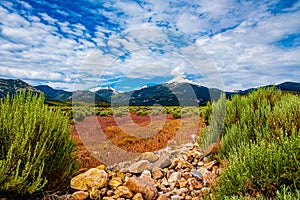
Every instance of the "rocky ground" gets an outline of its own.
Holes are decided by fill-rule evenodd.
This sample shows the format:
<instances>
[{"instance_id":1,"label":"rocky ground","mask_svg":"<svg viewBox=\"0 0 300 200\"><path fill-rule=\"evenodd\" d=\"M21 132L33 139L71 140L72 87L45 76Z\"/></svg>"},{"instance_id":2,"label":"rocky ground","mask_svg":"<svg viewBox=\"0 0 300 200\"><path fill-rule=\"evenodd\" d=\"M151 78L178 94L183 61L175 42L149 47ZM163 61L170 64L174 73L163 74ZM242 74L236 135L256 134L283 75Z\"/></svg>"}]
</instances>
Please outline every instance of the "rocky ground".
<instances>
[{"instance_id":1,"label":"rocky ground","mask_svg":"<svg viewBox=\"0 0 300 200\"><path fill-rule=\"evenodd\" d=\"M166 149L155 152L146 152L142 154L135 160L121 163L110 166L100 165L94 168L91 168L75 177L71 181L70 185L74 190L73 194L62 196L59 199L71 199L75 200L88 199L121 200L126 199L141 200L168 199L172 200L189 199L193 200L202 199L203 194L208 193L212 185L216 184L215 180L219 175L220 169L216 160L212 161L201 152L197 144L188 143L176 149L171 150Z\"/></svg>"}]
</instances>

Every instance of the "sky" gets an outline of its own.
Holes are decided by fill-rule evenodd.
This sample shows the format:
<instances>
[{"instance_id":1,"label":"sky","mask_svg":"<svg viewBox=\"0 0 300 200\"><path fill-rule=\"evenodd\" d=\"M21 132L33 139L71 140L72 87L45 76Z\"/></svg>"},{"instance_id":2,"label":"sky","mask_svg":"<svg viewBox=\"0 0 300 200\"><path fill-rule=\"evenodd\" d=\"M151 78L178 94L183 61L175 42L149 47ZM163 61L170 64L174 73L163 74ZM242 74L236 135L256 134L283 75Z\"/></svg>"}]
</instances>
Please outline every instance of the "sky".
<instances>
[{"instance_id":1,"label":"sky","mask_svg":"<svg viewBox=\"0 0 300 200\"><path fill-rule=\"evenodd\" d=\"M228 91L243 89L288 81L300 82L300 1L290 0L263 0L259 1L227 0L174 0L170 1L162 0L125 0L115 1L93 0L42 0L12 0L8 1L0 0L0 78L21 79L33 85L42 85L46 84L54 88L68 90L89 89L99 86L110 86L120 91L127 91L138 88L144 85L150 85L164 82L178 76L183 76L200 84L209 87L214 87Z\"/></svg>"}]
</instances>

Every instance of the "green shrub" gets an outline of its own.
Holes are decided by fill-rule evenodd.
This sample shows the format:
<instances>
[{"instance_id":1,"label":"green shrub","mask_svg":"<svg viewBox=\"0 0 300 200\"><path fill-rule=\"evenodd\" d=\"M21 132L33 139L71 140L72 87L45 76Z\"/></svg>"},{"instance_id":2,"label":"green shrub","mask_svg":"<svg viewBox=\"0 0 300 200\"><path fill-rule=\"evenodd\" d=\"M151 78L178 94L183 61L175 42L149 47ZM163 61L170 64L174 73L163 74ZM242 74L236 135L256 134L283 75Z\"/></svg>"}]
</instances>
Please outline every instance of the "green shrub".
<instances>
[{"instance_id":1,"label":"green shrub","mask_svg":"<svg viewBox=\"0 0 300 200\"><path fill-rule=\"evenodd\" d=\"M181 111L180 109L176 109L178 110L174 110L172 114L174 119L181 119L182 116Z\"/></svg>"},{"instance_id":2,"label":"green shrub","mask_svg":"<svg viewBox=\"0 0 300 200\"><path fill-rule=\"evenodd\" d=\"M78 167L78 162L74 154L76 149L75 142L70 137L70 129L68 125L68 117L58 110L54 108L50 108L44 104L44 99L43 95L34 95L30 92L28 93L23 92L15 95L13 99L8 96L0 101L0 187L0 193L29 194L42 190L44 188L53 190L67 185L70 179Z\"/></svg>"},{"instance_id":3,"label":"green shrub","mask_svg":"<svg viewBox=\"0 0 300 200\"><path fill-rule=\"evenodd\" d=\"M217 102L212 102L212 106L208 105L207 107L211 107L209 112L210 112L209 116L209 122L210 126L200 129L199 142L202 144L200 145L203 150L207 150L210 151L213 146L212 145L216 143L219 139L221 134L222 134L225 118L226 112L226 98L225 94L222 94Z\"/></svg>"},{"instance_id":4,"label":"green shrub","mask_svg":"<svg viewBox=\"0 0 300 200\"><path fill-rule=\"evenodd\" d=\"M271 88L263 88L253 92L246 96L234 96L231 101L227 101L226 108L226 116L222 138L220 153L224 158L228 157L231 150L250 142L257 143L263 140L268 142L276 140L282 130L290 136L293 125L298 133L300 126L299 122L300 116L300 100L299 96L288 94L283 94L273 87Z\"/></svg>"},{"instance_id":5,"label":"green shrub","mask_svg":"<svg viewBox=\"0 0 300 200\"><path fill-rule=\"evenodd\" d=\"M267 197L274 197L278 189L283 185L291 188L291 191L295 191L300 188L300 138L299 134L293 133L290 137L286 137L282 131L278 142L272 142L268 143L263 140L257 144L252 144L240 146L235 152L231 152L229 159L230 164L224 173L221 174L219 187L217 189L218 197L230 196L238 194L243 196L248 195L253 196L258 193L263 194Z\"/></svg>"},{"instance_id":6,"label":"green shrub","mask_svg":"<svg viewBox=\"0 0 300 200\"><path fill-rule=\"evenodd\" d=\"M300 96L282 92L272 87L259 89L244 96L235 96L230 100L226 101L226 116L224 121L223 128L219 120L223 114L214 114L216 111L221 110L221 99L216 103L212 103L212 112L209 122L209 126L203 129L200 134L200 142L202 147L206 146L216 139L221 130L220 144L215 151L216 158L221 158L229 161L229 166L221 175L218 187L216 189L217 199L226 197L237 196L244 197L251 196L253 197L259 194L263 197L272 198L281 194L282 192L281 188L286 186L292 190L292 196L297 196L300 186L300 141L299 137L300 127ZM288 193L286 198L289 199Z\"/></svg>"},{"instance_id":7,"label":"green shrub","mask_svg":"<svg viewBox=\"0 0 300 200\"><path fill-rule=\"evenodd\" d=\"M208 125L208 124L212 110L212 107L211 102L208 102L207 105L201 108L201 115L206 125Z\"/></svg>"},{"instance_id":8,"label":"green shrub","mask_svg":"<svg viewBox=\"0 0 300 200\"><path fill-rule=\"evenodd\" d=\"M137 111L136 110L136 115L139 116L147 116L148 114L148 110L141 109Z\"/></svg>"}]
</instances>

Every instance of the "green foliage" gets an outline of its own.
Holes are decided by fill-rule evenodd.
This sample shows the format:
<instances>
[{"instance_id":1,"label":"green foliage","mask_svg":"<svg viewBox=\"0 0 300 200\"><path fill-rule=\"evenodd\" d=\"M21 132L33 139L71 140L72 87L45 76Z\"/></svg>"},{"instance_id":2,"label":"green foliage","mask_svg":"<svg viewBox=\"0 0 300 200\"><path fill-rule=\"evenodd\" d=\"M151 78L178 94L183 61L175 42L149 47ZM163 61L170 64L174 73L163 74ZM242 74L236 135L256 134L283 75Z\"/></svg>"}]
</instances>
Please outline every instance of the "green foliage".
<instances>
[{"instance_id":1,"label":"green foliage","mask_svg":"<svg viewBox=\"0 0 300 200\"><path fill-rule=\"evenodd\" d=\"M269 143L263 140L256 144L243 145L229 156L230 165L225 172L221 174L219 187L217 189L219 197L225 196L240 195L248 195L252 196L258 193L258 192L268 197L274 197L276 191L283 185L288 186L294 191L300 188L300 135L293 133L290 137L286 137L282 132L277 142L274 141Z\"/></svg>"},{"instance_id":2,"label":"green foliage","mask_svg":"<svg viewBox=\"0 0 300 200\"><path fill-rule=\"evenodd\" d=\"M270 88L261 88L245 96L234 96L230 101L226 101L226 115L221 133L220 142L220 147L216 150L216 154L221 158L229 161L229 167L221 175L218 187L216 189L217 199L222 198L236 196L245 197L247 196L254 197L259 193L262 197L271 198L281 195L283 190L279 189L285 187L290 188L291 194L286 194L286 199L290 199L289 196L297 196L300 186L300 140L299 136L300 126L299 122L300 116L300 98L299 96L281 92L272 87ZM202 130L200 137L201 146L207 146L207 142L211 142L211 138L216 139L213 135L218 135L220 130L221 124L218 116L223 116L225 113L215 115L214 111L223 110L220 101L212 104L212 113L209 122L209 126Z\"/></svg>"},{"instance_id":3,"label":"green foliage","mask_svg":"<svg viewBox=\"0 0 300 200\"><path fill-rule=\"evenodd\" d=\"M148 110L141 109L141 110L136 111L136 115L139 116L147 116L149 114L148 111Z\"/></svg>"},{"instance_id":4,"label":"green foliage","mask_svg":"<svg viewBox=\"0 0 300 200\"><path fill-rule=\"evenodd\" d=\"M299 131L300 107L300 100L299 96L288 94L283 94L274 88L264 88L253 92L246 96L235 96L232 100L227 102L227 110L220 152L223 157L227 158L230 152L250 142L257 143L263 140L269 142L277 139L282 129L288 135L291 135L293 125L297 133Z\"/></svg>"},{"instance_id":5,"label":"green foliage","mask_svg":"<svg viewBox=\"0 0 300 200\"><path fill-rule=\"evenodd\" d=\"M182 117L181 110L177 109L179 110L175 110L172 114L174 119L180 119Z\"/></svg>"},{"instance_id":6,"label":"green foliage","mask_svg":"<svg viewBox=\"0 0 300 200\"><path fill-rule=\"evenodd\" d=\"M212 107L211 102L208 101L207 105L203 107L202 107L201 111L201 115L206 125L208 125L208 124L212 110Z\"/></svg>"},{"instance_id":7,"label":"green foliage","mask_svg":"<svg viewBox=\"0 0 300 200\"><path fill-rule=\"evenodd\" d=\"M216 143L219 139L219 138L222 133L225 119L226 111L226 98L225 94L221 94L220 99L216 102L212 102L212 106L208 105L206 106L212 111L208 111L210 112L209 122L210 126L208 127L204 127L201 131L199 139L199 141L201 144L201 148L205 150L206 150L211 147L213 147L211 145Z\"/></svg>"},{"instance_id":8,"label":"green foliage","mask_svg":"<svg viewBox=\"0 0 300 200\"><path fill-rule=\"evenodd\" d=\"M46 105L44 105L44 96L33 95L30 91L29 93L22 92L11 99L9 95L4 99L1 99L0 106L0 185L0 192L20 194L31 194L44 188L51 189L57 189L68 184L69 180L77 169L78 163L74 153L76 149L76 144L70 137L70 130L68 126L68 118L62 112L55 109L51 109Z\"/></svg>"}]
</instances>

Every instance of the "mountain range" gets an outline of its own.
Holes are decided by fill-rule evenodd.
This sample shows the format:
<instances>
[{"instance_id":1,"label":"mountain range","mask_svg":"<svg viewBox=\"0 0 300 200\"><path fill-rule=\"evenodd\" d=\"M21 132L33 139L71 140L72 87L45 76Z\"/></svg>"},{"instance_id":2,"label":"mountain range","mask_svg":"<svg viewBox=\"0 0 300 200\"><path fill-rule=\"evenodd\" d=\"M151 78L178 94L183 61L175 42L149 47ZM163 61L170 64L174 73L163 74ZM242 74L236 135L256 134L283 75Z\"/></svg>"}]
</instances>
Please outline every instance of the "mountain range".
<instances>
[{"instance_id":1,"label":"mountain range","mask_svg":"<svg viewBox=\"0 0 300 200\"><path fill-rule=\"evenodd\" d=\"M109 87L104 88L100 87L95 88L90 91L88 90L80 90L72 92L62 90L58 90L46 85L33 86L19 79L0 79L0 98L5 97L8 93L12 95L24 89L27 90L31 90L36 93L44 92L45 100L48 102L52 101L65 102L75 100L108 105L108 104L119 105L142 105L144 106L157 104L164 105L203 105L212 100L218 98L220 94L224 92L228 96L236 94L246 94L256 89L254 88L232 92L227 92L214 88L207 88L183 77L176 77L176 78L161 84L140 87L139 89L128 92L120 93ZM292 82L285 82L274 86L280 90L300 93L300 83ZM267 85L269 88L271 85Z\"/></svg>"}]
</instances>

